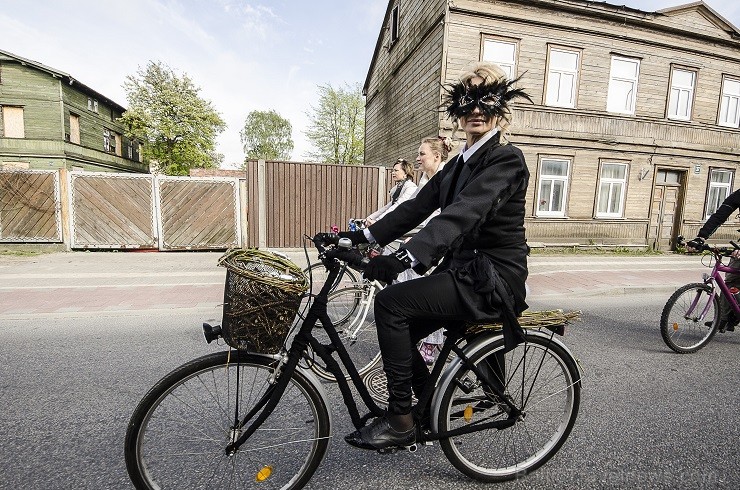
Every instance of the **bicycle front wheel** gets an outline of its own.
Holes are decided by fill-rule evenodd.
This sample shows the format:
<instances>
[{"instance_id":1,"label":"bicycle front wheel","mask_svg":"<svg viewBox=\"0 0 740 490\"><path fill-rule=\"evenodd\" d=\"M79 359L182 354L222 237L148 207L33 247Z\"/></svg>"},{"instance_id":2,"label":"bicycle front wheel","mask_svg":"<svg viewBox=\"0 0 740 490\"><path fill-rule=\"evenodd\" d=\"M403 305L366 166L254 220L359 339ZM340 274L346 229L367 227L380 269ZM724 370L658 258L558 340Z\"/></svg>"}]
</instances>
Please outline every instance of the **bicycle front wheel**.
<instances>
[{"instance_id":1,"label":"bicycle front wheel","mask_svg":"<svg viewBox=\"0 0 740 490\"><path fill-rule=\"evenodd\" d=\"M471 360L492 383L498 386L511 403L523 412L511 427L504 429L488 429L440 440L444 454L457 469L474 479L489 482L498 482L513 479L535 470L549 460L560 448L570 434L579 410L581 388L580 375L574 358L556 343L545 337L527 334L527 341L505 353L503 337L497 337L472 355ZM481 382L471 370L461 364L448 384L444 385L437 420L439 430L444 431L509 418L508 408L491 389Z\"/></svg>"},{"instance_id":2,"label":"bicycle front wheel","mask_svg":"<svg viewBox=\"0 0 740 490\"><path fill-rule=\"evenodd\" d=\"M667 346L676 352L684 354L696 352L708 343L714 335L717 329L719 313L718 299L709 285L702 283L693 283L683 286L674 292L665 305L661 317L660 328L662 337Z\"/></svg>"},{"instance_id":3,"label":"bicycle front wheel","mask_svg":"<svg viewBox=\"0 0 740 490\"><path fill-rule=\"evenodd\" d=\"M257 431L230 457L224 449L242 433L236 422L250 410L270 386L273 360L267 357L232 351L215 353L189 362L164 377L144 397L134 412L128 427L125 444L125 456L128 474L137 489L172 489L237 488L298 489L306 484L325 455L330 435L329 416L325 403L313 384L299 372L294 373L278 405Z\"/></svg>"}]
</instances>

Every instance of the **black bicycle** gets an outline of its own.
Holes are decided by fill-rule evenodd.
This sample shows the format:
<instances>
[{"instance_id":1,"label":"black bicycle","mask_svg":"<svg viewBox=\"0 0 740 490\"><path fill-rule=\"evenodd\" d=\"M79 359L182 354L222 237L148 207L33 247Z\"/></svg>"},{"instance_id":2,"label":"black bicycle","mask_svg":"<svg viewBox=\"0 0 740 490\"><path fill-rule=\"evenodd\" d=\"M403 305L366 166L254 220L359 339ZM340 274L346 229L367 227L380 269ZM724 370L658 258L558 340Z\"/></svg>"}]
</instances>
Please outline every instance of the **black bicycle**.
<instances>
[{"instance_id":1,"label":"black bicycle","mask_svg":"<svg viewBox=\"0 0 740 490\"><path fill-rule=\"evenodd\" d=\"M354 427L359 428L384 412L373 400L326 313L326 297L344 261L362 268L361 257L352 249L323 242L317 234L313 241L329 274L303 322L282 333L286 338L276 355L253 352L247 344L187 362L162 378L142 399L129 422L125 443L125 458L130 479L138 489L241 488L298 489L305 485L319 466L333 437L329 402L322 386L306 364L320 361L335 377ZM515 479L539 468L560 449L574 426L580 405L581 379L578 363L555 333L563 334L563 324L527 330L524 343L506 352L500 327L475 325L467 329L451 329L413 413L419 428L416 445L388 450L416 450L418 444L438 440L445 455L456 468L473 479L492 482ZM208 342L230 333L216 326L204 325ZM430 426L423 427L418 407L431 406ZM362 416L350 389L351 382L368 411ZM332 343L323 345L313 335L316 330L324 329ZM332 354L336 353L350 376L348 381Z\"/></svg>"}]
</instances>

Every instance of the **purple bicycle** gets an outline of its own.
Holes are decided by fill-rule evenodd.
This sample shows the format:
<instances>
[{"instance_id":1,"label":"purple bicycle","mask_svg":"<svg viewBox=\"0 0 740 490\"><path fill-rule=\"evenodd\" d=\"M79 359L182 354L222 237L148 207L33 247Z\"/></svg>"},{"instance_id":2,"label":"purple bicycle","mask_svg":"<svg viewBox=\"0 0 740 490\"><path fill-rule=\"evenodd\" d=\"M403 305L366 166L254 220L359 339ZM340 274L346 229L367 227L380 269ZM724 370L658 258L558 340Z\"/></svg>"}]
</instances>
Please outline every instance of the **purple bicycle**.
<instances>
[{"instance_id":1,"label":"purple bicycle","mask_svg":"<svg viewBox=\"0 0 740 490\"><path fill-rule=\"evenodd\" d=\"M695 352L707 345L718 330L720 311L719 307L720 295L730 304L730 314L740 319L740 308L737 299L725 282L721 273L727 272L740 274L740 270L730 267L722 262L723 258L729 257L734 251L740 248L736 243L730 242L734 247L715 247L704 244L702 251L709 251L703 258L708 256L712 270L710 274L703 274L703 282L684 285L674 292L663 308L660 325L662 337L667 346L676 352L683 354ZM678 244L683 246L683 237L678 237Z\"/></svg>"}]
</instances>

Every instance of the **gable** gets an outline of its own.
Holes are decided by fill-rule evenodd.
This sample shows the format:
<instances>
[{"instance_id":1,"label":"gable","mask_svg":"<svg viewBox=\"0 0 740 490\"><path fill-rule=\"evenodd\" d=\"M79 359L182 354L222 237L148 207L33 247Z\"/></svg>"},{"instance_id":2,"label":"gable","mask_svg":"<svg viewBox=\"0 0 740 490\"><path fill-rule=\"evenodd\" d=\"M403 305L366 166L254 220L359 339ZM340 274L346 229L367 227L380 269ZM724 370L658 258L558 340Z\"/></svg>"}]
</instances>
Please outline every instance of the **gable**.
<instances>
[{"instance_id":1,"label":"gable","mask_svg":"<svg viewBox=\"0 0 740 490\"><path fill-rule=\"evenodd\" d=\"M740 33L736 27L713 10L707 6L704 2L700 1L694 3L656 11L656 22L673 28L690 31L702 35L723 39L737 39Z\"/></svg>"}]
</instances>

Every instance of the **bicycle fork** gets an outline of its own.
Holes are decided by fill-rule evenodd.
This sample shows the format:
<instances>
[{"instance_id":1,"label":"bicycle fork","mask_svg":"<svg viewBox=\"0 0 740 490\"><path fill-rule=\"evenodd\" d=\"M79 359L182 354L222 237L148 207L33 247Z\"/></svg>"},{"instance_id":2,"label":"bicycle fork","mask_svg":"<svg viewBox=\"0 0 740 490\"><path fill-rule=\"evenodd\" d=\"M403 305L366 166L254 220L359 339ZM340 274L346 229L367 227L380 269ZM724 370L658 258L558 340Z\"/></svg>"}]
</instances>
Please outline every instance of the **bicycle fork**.
<instances>
[{"instance_id":1,"label":"bicycle fork","mask_svg":"<svg viewBox=\"0 0 740 490\"><path fill-rule=\"evenodd\" d=\"M717 293L714 280L711 276L705 278L704 283L712 289L707 297L706 305L700 306L700 300L703 296L703 291L698 290L692 302L684 315L684 319L696 322L704 320L710 308L713 304ZM702 308L702 309L698 316L692 316L698 306Z\"/></svg>"}]
</instances>

